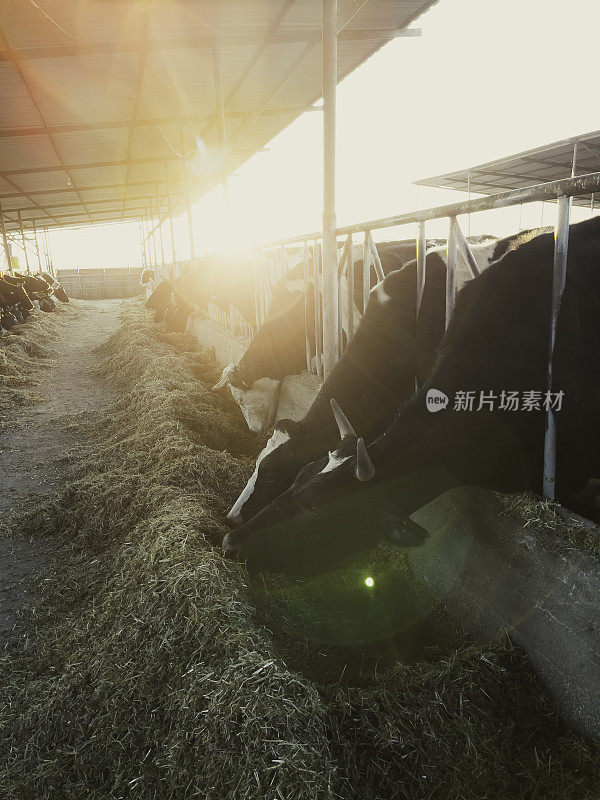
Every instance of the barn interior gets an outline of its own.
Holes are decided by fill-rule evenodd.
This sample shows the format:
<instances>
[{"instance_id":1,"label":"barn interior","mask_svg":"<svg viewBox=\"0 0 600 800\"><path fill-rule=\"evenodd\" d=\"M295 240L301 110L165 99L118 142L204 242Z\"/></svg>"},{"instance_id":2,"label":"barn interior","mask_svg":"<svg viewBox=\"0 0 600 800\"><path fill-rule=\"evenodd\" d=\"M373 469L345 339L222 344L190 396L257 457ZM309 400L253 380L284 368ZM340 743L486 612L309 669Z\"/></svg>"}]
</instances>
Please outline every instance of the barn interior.
<instances>
[{"instance_id":1,"label":"barn interior","mask_svg":"<svg viewBox=\"0 0 600 800\"><path fill-rule=\"evenodd\" d=\"M385 239L415 235L413 257L424 274L430 221L448 221L444 252L451 275L472 277L478 254L467 220L476 212L539 202L555 232L554 277L565 277L571 206L594 212L600 184L598 131L419 181L421 186L461 190L465 200L344 226L336 223L335 170L336 85L394 38L419 36L418 21L435 1L295 0L224 2L5 0L0 9L0 80L6 100L0 113L0 221L3 243L2 280L13 286L46 275L30 292L33 308L0 336L0 471L1 477L0 606L0 786L11 797L272 798L596 798L600 760L599 648L594 619L598 603L598 526L554 501L556 443L545 437L544 496L457 487L419 510L413 518L432 534L425 547L409 551L385 543L312 576L253 573L222 555L228 515L279 419L302 420L359 327L371 290L384 276ZM252 276L251 314L213 294L201 309L190 295L177 302L177 282L205 269L201 243L195 236L191 206L219 185L226 196L231 175L306 111L323 117L323 228L229 256ZM213 393L228 366L239 363L267 320L276 289L291 270L302 289L302 370L277 380L274 403L254 430L240 408L238 385ZM140 264L126 268L68 269L53 260L48 232L131 222L139 226ZM167 318L145 304L167 281L176 316ZM174 225L185 219L191 256L178 258ZM446 313L454 307L457 287L447 283Z\"/></svg>"}]
</instances>

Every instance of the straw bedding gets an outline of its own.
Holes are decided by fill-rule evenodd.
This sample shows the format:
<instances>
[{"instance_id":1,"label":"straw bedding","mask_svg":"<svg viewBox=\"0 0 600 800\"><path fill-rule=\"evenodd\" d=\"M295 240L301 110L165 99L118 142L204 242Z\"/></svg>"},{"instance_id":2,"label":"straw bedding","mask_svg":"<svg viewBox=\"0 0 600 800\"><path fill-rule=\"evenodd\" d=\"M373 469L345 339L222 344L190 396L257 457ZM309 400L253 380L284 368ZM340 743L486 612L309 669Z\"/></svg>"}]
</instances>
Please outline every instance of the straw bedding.
<instances>
[{"instance_id":1,"label":"straw bedding","mask_svg":"<svg viewBox=\"0 0 600 800\"><path fill-rule=\"evenodd\" d=\"M56 310L52 313L34 312L23 325L18 325L9 332L0 331L0 431L6 422L7 415L20 405L36 400L35 386L36 379L40 372L54 355L53 340L56 333L64 324L65 318L71 318L80 311L72 305L57 304Z\"/></svg>"},{"instance_id":2,"label":"straw bedding","mask_svg":"<svg viewBox=\"0 0 600 800\"><path fill-rule=\"evenodd\" d=\"M212 358L185 335L161 335L139 303L131 303L121 329L101 349L101 373L119 397L114 406L75 423L84 443L61 492L12 523L31 536L59 536L64 546L60 563L40 580L37 601L24 616L0 663L0 796L13 799L74 798L298 798L597 798L600 748L560 730L554 710L522 655L508 643L476 649L432 613L428 597L413 598L410 611L397 608L408 600L406 567L399 555L382 550L331 574L302 582L267 576L250 581L243 567L224 561L220 552L224 514L245 481L261 443L247 431L239 413L207 390L219 373ZM362 578L375 568L382 577L377 593L367 593ZM423 620L416 643L407 633L409 618Z\"/></svg>"}]
</instances>

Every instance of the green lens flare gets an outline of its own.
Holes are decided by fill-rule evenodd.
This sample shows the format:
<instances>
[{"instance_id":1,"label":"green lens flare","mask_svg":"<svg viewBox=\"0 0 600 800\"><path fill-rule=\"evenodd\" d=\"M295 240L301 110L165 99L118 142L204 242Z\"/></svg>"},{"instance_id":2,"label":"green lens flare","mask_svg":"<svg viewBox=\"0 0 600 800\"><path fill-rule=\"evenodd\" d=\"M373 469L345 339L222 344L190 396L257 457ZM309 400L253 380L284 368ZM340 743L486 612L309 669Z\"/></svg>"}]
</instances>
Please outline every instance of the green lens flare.
<instances>
[{"instance_id":1,"label":"green lens flare","mask_svg":"<svg viewBox=\"0 0 600 800\"><path fill-rule=\"evenodd\" d=\"M370 588L374 586L374 581L372 577L367 577L364 582L366 586Z\"/></svg>"}]
</instances>

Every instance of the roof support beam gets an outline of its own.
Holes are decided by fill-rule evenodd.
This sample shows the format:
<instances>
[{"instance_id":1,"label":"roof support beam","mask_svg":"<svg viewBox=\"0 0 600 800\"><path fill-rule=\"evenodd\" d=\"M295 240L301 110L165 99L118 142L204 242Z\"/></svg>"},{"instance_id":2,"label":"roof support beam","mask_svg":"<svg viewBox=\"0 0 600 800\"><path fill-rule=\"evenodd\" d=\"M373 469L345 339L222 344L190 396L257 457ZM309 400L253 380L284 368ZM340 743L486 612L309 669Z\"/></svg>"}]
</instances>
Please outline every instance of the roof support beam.
<instances>
[{"instance_id":1,"label":"roof support beam","mask_svg":"<svg viewBox=\"0 0 600 800\"><path fill-rule=\"evenodd\" d=\"M78 132L96 132L118 128L127 128L132 126L132 119L127 120L111 120L95 123L77 123L50 125L45 127L35 126L0 129L0 138L6 138ZM207 123L211 125L217 120L214 114L206 114L202 115L184 115L162 118L141 118L135 120L134 127L142 127L180 123ZM309 111L322 111L319 107L294 106L269 109L264 112L270 116L284 115L295 115ZM226 119L244 119L253 112L244 110L230 110L225 112Z\"/></svg>"},{"instance_id":2,"label":"roof support beam","mask_svg":"<svg viewBox=\"0 0 600 800\"><path fill-rule=\"evenodd\" d=\"M263 44L268 36L269 44L319 43L321 39L321 30L293 30L264 34L242 34L224 35L218 32L203 36L193 36L175 39L158 39L114 42L65 44L52 47L44 47L17 49L7 48L0 50L0 61L9 61L14 63L34 59L46 59L134 52L208 48L212 48L217 41L221 46L250 46ZM401 37L415 37L421 34L420 29L374 28L365 29L352 28L342 31L339 35L340 41L377 41ZM279 19L275 26L279 25Z\"/></svg>"},{"instance_id":3,"label":"roof support beam","mask_svg":"<svg viewBox=\"0 0 600 800\"><path fill-rule=\"evenodd\" d=\"M141 101L141 94L145 68L147 49L146 45L139 53L138 64L138 69L135 90L135 97L133 109L129 127L126 156L127 165L126 170L126 185L123 200L123 215L124 215L128 192L130 173L130 165L133 136L138 112ZM147 39L149 16L149 5L144 13L143 26L143 40L147 45Z\"/></svg>"},{"instance_id":4,"label":"roof support beam","mask_svg":"<svg viewBox=\"0 0 600 800\"><path fill-rule=\"evenodd\" d=\"M172 249L172 263L175 264L176 260L175 238L174 233L174 225L172 209L172 191L171 182L169 174L169 162L165 161L165 176L167 183L167 189L168 211L170 226L171 243Z\"/></svg>"},{"instance_id":5,"label":"roof support beam","mask_svg":"<svg viewBox=\"0 0 600 800\"><path fill-rule=\"evenodd\" d=\"M42 266L41 261L39 244L37 234L37 230L35 220L33 220L33 226L34 240L36 251L39 271L42 272Z\"/></svg>"},{"instance_id":6,"label":"roof support beam","mask_svg":"<svg viewBox=\"0 0 600 800\"><path fill-rule=\"evenodd\" d=\"M0 222L2 234L3 242L4 249L7 263L7 268L10 272L12 268L11 261L10 248L8 243L6 226L5 225L4 215L0 205Z\"/></svg>"},{"instance_id":7,"label":"roof support beam","mask_svg":"<svg viewBox=\"0 0 600 800\"><path fill-rule=\"evenodd\" d=\"M90 200L86 201L87 206L98 204L109 204L122 205L122 197L111 199L106 199ZM76 201L46 205L44 209L54 209L69 208L77 205ZM24 213L36 210L31 207L22 207L20 208L13 208L5 210L4 213L7 217L12 214ZM153 200L158 195L154 194L140 195L130 198L130 201ZM178 197L182 197L185 193L181 191L172 193ZM115 211L118 209L109 209Z\"/></svg>"},{"instance_id":8,"label":"roof support beam","mask_svg":"<svg viewBox=\"0 0 600 800\"><path fill-rule=\"evenodd\" d=\"M131 206L127 209L125 217L132 219L140 219L140 212L147 208L147 204ZM87 217L87 213L81 212L74 212L63 214L57 214L52 218L56 220L56 225L59 226L62 224L60 220L71 217ZM33 217L24 219L25 226L35 221L36 223L43 222L44 226L48 226L48 217ZM20 231L19 225L17 220L8 220L5 216L5 222L8 230L13 230ZM96 212L96 215L106 213L120 213L118 209L110 210L110 209L105 212ZM103 222L105 218L96 216L92 221L95 222ZM89 224L84 222L79 224ZM26 226L24 230L28 229Z\"/></svg>"},{"instance_id":9,"label":"roof support beam","mask_svg":"<svg viewBox=\"0 0 600 800\"><path fill-rule=\"evenodd\" d=\"M20 63L14 62L15 69L16 69L22 82L26 89L30 99L38 114L42 122L43 127L47 129L47 123L28 79ZM51 145L60 164L63 168L67 176L68 182L77 191L71 176L66 169L62 158L59 152L51 133L47 133ZM9 41L2 28L0 28L0 37L6 44L9 51L12 51ZM85 205L81 197L79 197L81 203L85 210Z\"/></svg>"},{"instance_id":10,"label":"roof support beam","mask_svg":"<svg viewBox=\"0 0 600 800\"><path fill-rule=\"evenodd\" d=\"M21 236L22 243L22 247L25 257L27 274L30 274L30 269L25 238L22 221L21 212L18 212L18 219Z\"/></svg>"},{"instance_id":11,"label":"roof support beam","mask_svg":"<svg viewBox=\"0 0 600 800\"><path fill-rule=\"evenodd\" d=\"M337 75L337 0L323 0L322 33L322 52L323 114L323 215L322 219L323 297L323 341L324 375L325 379L330 374L339 357L338 308L338 279L337 256L335 186L336 148L336 99Z\"/></svg>"},{"instance_id":12,"label":"roof support beam","mask_svg":"<svg viewBox=\"0 0 600 800\"><path fill-rule=\"evenodd\" d=\"M22 197L30 199L34 206L42 210L46 210L31 200L31 196L42 194L61 194L70 191L68 187L64 189L58 189L40 190L28 193L20 192L0 195L0 200L12 199ZM124 183L119 184L108 184L85 186L81 187L81 191L111 190L115 189L117 190L126 188ZM152 186L156 182L156 178L152 180L130 183L128 187ZM158 183L165 183L164 179L158 179ZM111 197L102 202L112 202ZM121 197L115 199L121 201Z\"/></svg>"},{"instance_id":13,"label":"roof support beam","mask_svg":"<svg viewBox=\"0 0 600 800\"><path fill-rule=\"evenodd\" d=\"M322 34L319 30L319 35L313 40L308 42L299 55L285 72L275 89L268 98L259 111L250 115L247 121L236 134L235 141L228 147L228 154L232 155L238 148L240 142L247 132L266 111L285 84L303 62L314 46L322 41ZM337 20L337 38L343 40L345 36L350 34L350 31L345 31L346 26L368 0L355 0ZM226 101L226 106L230 103L232 98L244 81L262 54L258 52L238 82L233 88ZM272 42L276 27L294 1L288 0L270 32L265 38L263 49ZM202 175L196 183L194 188L202 185L207 177ZM402 36L407 28L400 30L393 29ZM207 132L208 128L202 134L203 139ZM420 36L420 29L415 33ZM375 40L381 42L381 37ZM411 24L412 19L406 23Z\"/></svg>"},{"instance_id":14,"label":"roof support beam","mask_svg":"<svg viewBox=\"0 0 600 800\"><path fill-rule=\"evenodd\" d=\"M228 208L229 202L227 179L227 173L225 167L227 144L227 135L225 119L225 107L223 91L220 56L220 51L218 47L213 48L213 72L216 103L216 112L218 135L219 154L221 171L221 181L225 203Z\"/></svg>"}]
</instances>

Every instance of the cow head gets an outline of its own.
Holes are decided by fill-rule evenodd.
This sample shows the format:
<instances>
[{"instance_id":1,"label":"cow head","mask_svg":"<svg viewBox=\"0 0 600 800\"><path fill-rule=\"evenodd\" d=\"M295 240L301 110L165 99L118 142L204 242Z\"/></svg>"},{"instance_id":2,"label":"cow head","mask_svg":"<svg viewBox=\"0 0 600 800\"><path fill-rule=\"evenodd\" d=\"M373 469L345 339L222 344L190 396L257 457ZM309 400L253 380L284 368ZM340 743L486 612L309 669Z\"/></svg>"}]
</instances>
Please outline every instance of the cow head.
<instances>
[{"instance_id":1,"label":"cow head","mask_svg":"<svg viewBox=\"0 0 600 800\"><path fill-rule=\"evenodd\" d=\"M337 408L336 415L341 435L340 444L325 457L303 467L290 487L248 522L225 537L224 547L227 554L247 563L249 569L282 572L293 574L312 574L324 571L358 552L371 549L384 538L402 547L421 546L427 535L426 531L403 514L394 501L394 493L386 480L378 480L375 468L362 438L358 437L341 411Z\"/></svg>"},{"instance_id":2,"label":"cow head","mask_svg":"<svg viewBox=\"0 0 600 800\"><path fill-rule=\"evenodd\" d=\"M21 304L21 307L25 310L32 310L34 306L30 298L21 284L15 280L8 280L4 279L1 283L0 287L11 305Z\"/></svg>"},{"instance_id":3,"label":"cow head","mask_svg":"<svg viewBox=\"0 0 600 800\"><path fill-rule=\"evenodd\" d=\"M319 433L307 425L287 419L282 419L276 423L273 434L258 457L254 471L227 517L230 524L236 528L246 522L291 486L302 467L320 457L326 451ZM352 430L336 402L332 400L331 405L342 439Z\"/></svg>"},{"instance_id":4,"label":"cow head","mask_svg":"<svg viewBox=\"0 0 600 800\"><path fill-rule=\"evenodd\" d=\"M236 363L230 363L224 369L219 382L212 387L213 391L217 391L228 388L232 396L240 408L250 430L257 432L264 432L269 428L275 416L281 381L265 377L250 382L245 380L243 370Z\"/></svg>"},{"instance_id":5,"label":"cow head","mask_svg":"<svg viewBox=\"0 0 600 800\"><path fill-rule=\"evenodd\" d=\"M242 525L270 503L290 486L302 465L312 460L310 453L310 433L302 423L286 419L277 422L273 433L257 459L254 470L243 490L227 515L228 522L235 527Z\"/></svg>"}]
</instances>

